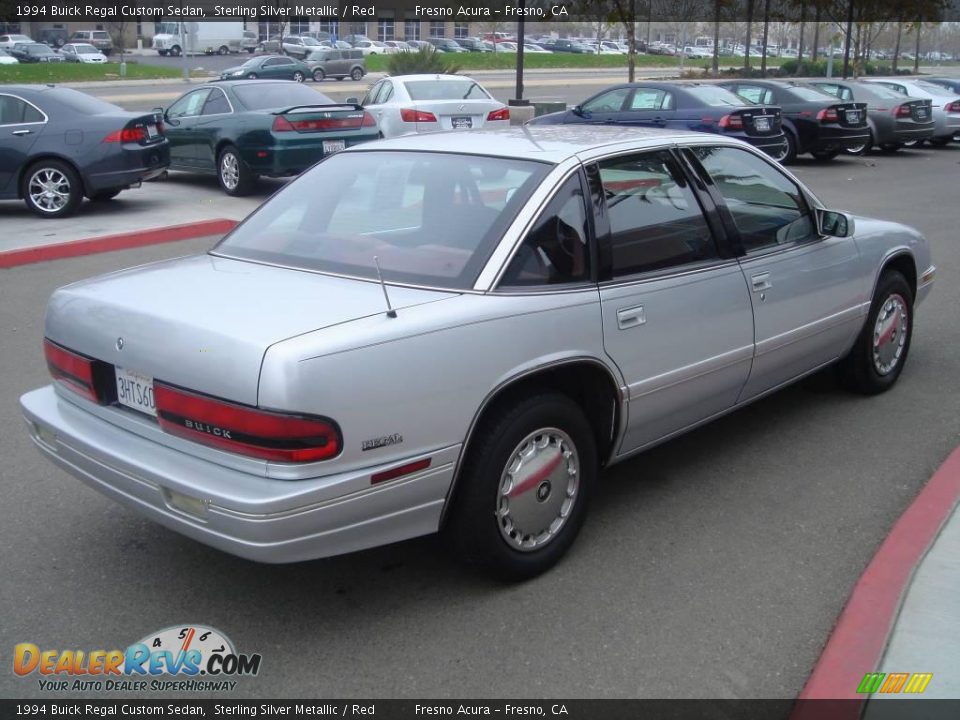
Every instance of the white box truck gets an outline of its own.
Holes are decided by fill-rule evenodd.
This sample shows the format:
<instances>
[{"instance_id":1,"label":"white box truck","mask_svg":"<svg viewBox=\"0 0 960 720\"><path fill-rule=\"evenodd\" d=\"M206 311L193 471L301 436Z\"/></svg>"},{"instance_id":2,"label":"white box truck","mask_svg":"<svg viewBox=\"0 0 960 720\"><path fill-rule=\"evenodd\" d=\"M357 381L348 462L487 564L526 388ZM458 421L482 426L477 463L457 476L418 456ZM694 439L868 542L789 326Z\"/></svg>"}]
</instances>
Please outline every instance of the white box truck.
<instances>
[{"instance_id":1,"label":"white box truck","mask_svg":"<svg viewBox=\"0 0 960 720\"><path fill-rule=\"evenodd\" d=\"M160 21L157 34L153 36L152 47L162 56L178 56L183 53L192 54L220 54L237 53L241 51L244 38L244 25L243 21L192 22Z\"/></svg>"}]
</instances>

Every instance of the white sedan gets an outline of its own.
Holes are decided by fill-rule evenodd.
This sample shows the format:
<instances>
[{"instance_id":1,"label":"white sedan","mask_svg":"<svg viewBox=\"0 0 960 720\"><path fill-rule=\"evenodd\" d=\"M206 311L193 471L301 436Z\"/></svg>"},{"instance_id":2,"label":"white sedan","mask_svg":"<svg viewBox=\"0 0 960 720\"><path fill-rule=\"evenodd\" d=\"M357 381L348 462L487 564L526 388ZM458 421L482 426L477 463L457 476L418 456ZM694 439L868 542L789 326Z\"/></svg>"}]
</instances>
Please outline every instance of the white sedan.
<instances>
[{"instance_id":1,"label":"white sedan","mask_svg":"<svg viewBox=\"0 0 960 720\"><path fill-rule=\"evenodd\" d=\"M509 108L495 99L478 83L468 77L456 75L423 75L391 76L380 80L371 87L360 104L376 118L382 135L387 138L410 134L451 130L492 129L509 126ZM346 102L357 102L354 97Z\"/></svg>"},{"instance_id":2,"label":"white sedan","mask_svg":"<svg viewBox=\"0 0 960 720\"><path fill-rule=\"evenodd\" d=\"M61 47L59 51L65 61L93 64L101 64L107 62L107 57L92 45L81 43L70 43Z\"/></svg>"},{"instance_id":3,"label":"white sedan","mask_svg":"<svg viewBox=\"0 0 960 720\"><path fill-rule=\"evenodd\" d=\"M0 65L8 65L19 64L19 61L14 57L8 54L4 48L0 48Z\"/></svg>"}]
</instances>

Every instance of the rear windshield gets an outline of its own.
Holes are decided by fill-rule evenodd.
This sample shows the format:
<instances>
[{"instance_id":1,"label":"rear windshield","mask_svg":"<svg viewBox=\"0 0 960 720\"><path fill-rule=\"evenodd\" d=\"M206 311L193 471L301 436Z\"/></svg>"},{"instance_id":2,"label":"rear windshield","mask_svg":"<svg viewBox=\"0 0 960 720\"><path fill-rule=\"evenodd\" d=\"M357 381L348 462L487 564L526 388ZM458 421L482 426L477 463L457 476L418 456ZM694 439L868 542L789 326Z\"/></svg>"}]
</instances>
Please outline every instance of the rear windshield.
<instances>
[{"instance_id":1,"label":"rear windshield","mask_svg":"<svg viewBox=\"0 0 960 720\"><path fill-rule=\"evenodd\" d=\"M878 98L889 99L899 101L903 101L905 95L885 86L875 84L871 84L867 91Z\"/></svg>"},{"instance_id":2,"label":"rear windshield","mask_svg":"<svg viewBox=\"0 0 960 720\"><path fill-rule=\"evenodd\" d=\"M212 250L214 254L370 279L377 278L374 257L378 259L385 281L458 289L470 289L508 225L552 166L538 162L445 153L360 151L335 154L290 183Z\"/></svg>"},{"instance_id":3,"label":"rear windshield","mask_svg":"<svg viewBox=\"0 0 960 720\"><path fill-rule=\"evenodd\" d=\"M29 50L33 52L52 52L51 48L45 44L37 43L33 43L31 44L25 44L23 49Z\"/></svg>"},{"instance_id":4,"label":"rear windshield","mask_svg":"<svg viewBox=\"0 0 960 720\"><path fill-rule=\"evenodd\" d=\"M50 90L51 95L57 102L66 107L81 114L88 115L120 113L124 113L123 109L117 106L81 92L63 87Z\"/></svg>"},{"instance_id":5,"label":"rear windshield","mask_svg":"<svg viewBox=\"0 0 960 720\"><path fill-rule=\"evenodd\" d=\"M469 99L489 99L489 96L480 85L469 79L429 79L405 82L405 86L412 100L418 101Z\"/></svg>"},{"instance_id":6,"label":"rear windshield","mask_svg":"<svg viewBox=\"0 0 960 720\"><path fill-rule=\"evenodd\" d=\"M819 102L823 102L827 100L837 100L836 96L828 94L824 91L818 90L811 87L801 86L790 86L789 90L794 96L806 101Z\"/></svg>"},{"instance_id":7,"label":"rear windshield","mask_svg":"<svg viewBox=\"0 0 960 720\"><path fill-rule=\"evenodd\" d=\"M720 107L723 106L736 106L740 107L750 103L743 98L724 88L707 86L685 88L690 94L708 106Z\"/></svg>"},{"instance_id":8,"label":"rear windshield","mask_svg":"<svg viewBox=\"0 0 960 720\"><path fill-rule=\"evenodd\" d=\"M302 85L287 82L245 85L234 88L234 93L248 110L258 110L290 107L302 105L332 104L332 100L326 96Z\"/></svg>"}]
</instances>

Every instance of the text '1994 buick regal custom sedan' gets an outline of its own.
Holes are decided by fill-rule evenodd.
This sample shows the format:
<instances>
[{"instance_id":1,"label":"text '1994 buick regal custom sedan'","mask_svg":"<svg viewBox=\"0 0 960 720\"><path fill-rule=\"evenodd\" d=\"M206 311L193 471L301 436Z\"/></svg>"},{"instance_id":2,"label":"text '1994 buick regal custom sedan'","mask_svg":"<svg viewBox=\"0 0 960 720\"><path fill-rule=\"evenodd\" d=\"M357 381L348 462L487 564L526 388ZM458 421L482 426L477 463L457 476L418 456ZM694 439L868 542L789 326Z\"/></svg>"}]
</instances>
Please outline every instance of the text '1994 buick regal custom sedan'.
<instances>
[{"instance_id":1,"label":"text '1994 buick regal custom sedan'","mask_svg":"<svg viewBox=\"0 0 960 720\"><path fill-rule=\"evenodd\" d=\"M512 579L530 577L554 564L573 543L601 469L834 363L848 386L867 395L891 388L907 362L915 307L929 294L935 273L925 238L907 226L830 211L789 173L746 143L697 133L558 126L413 136L352 147L326 159L278 192L207 254L170 260L76 283L57 290L49 302L43 343L54 384L25 394L20 402L33 438L43 454L96 489L176 531L234 554L266 562L289 562L343 553L442 530L462 555Z\"/></svg>"}]
</instances>

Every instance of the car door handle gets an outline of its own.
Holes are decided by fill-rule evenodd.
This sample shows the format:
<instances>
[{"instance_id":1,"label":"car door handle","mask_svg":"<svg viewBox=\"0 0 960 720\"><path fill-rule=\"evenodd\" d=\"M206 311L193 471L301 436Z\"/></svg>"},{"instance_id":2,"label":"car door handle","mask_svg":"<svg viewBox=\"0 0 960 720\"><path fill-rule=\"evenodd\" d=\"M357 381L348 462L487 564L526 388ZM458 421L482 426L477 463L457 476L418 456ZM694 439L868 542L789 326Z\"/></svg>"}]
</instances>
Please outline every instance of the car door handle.
<instances>
[{"instance_id":1,"label":"car door handle","mask_svg":"<svg viewBox=\"0 0 960 720\"><path fill-rule=\"evenodd\" d=\"M12 131L11 135L18 136L23 136L28 135L33 133L33 131L28 129L18 130Z\"/></svg>"},{"instance_id":2,"label":"car door handle","mask_svg":"<svg viewBox=\"0 0 960 720\"><path fill-rule=\"evenodd\" d=\"M751 284L753 292L762 292L771 288L772 284L770 281L770 273L761 273L763 274L758 274L751 277Z\"/></svg>"},{"instance_id":3,"label":"car door handle","mask_svg":"<svg viewBox=\"0 0 960 720\"><path fill-rule=\"evenodd\" d=\"M645 324L646 321L644 307L643 305L621 309L617 311L617 321L619 329L624 330Z\"/></svg>"}]
</instances>

